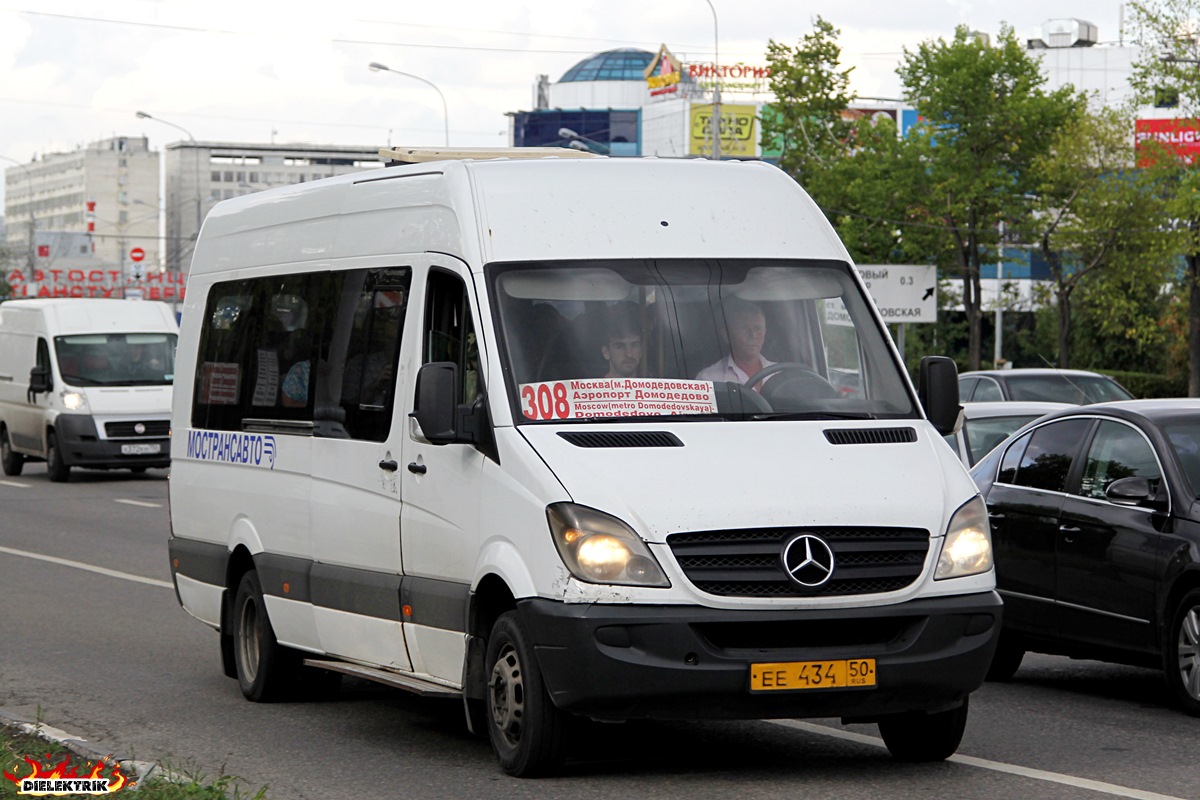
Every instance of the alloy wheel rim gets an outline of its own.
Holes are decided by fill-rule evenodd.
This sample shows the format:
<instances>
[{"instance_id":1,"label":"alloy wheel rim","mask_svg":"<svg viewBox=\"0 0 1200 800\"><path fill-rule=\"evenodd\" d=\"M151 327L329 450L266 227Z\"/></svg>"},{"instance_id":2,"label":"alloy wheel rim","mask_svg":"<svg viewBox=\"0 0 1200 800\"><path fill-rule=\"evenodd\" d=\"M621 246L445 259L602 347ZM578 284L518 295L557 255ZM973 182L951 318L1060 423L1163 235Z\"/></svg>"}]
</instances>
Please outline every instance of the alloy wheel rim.
<instances>
[{"instance_id":1,"label":"alloy wheel rim","mask_svg":"<svg viewBox=\"0 0 1200 800\"><path fill-rule=\"evenodd\" d=\"M510 747L516 747L521 737L524 708L524 685L521 665L515 649L510 642L502 647L493 667L490 684L490 698L493 724L504 741Z\"/></svg>"},{"instance_id":2,"label":"alloy wheel rim","mask_svg":"<svg viewBox=\"0 0 1200 800\"><path fill-rule=\"evenodd\" d=\"M259 620L256 604L251 600L243 604L239 629L240 635L239 647L243 671L248 682L253 683L256 677L259 657Z\"/></svg>"},{"instance_id":3,"label":"alloy wheel rim","mask_svg":"<svg viewBox=\"0 0 1200 800\"><path fill-rule=\"evenodd\" d=\"M1200 701L1200 606L1194 606L1184 614L1179 630L1177 648L1179 674L1185 691L1194 700Z\"/></svg>"}]
</instances>

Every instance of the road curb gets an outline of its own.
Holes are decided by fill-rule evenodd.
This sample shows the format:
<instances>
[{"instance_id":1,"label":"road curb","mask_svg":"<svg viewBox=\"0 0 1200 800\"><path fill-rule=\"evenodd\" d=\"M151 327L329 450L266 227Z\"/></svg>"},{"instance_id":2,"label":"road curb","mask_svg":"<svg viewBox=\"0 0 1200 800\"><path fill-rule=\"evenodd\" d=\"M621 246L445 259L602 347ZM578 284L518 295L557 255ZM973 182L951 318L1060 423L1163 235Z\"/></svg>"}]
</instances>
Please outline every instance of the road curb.
<instances>
[{"instance_id":1,"label":"road curb","mask_svg":"<svg viewBox=\"0 0 1200 800\"><path fill-rule=\"evenodd\" d=\"M0 708L0 727L5 727L55 743L80 756L91 761L111 760L117 763L123 773L136 780L139 787L157 768L157 762L140 761L128 756L119 756L110 748L106 748L57 728L33 721Z\"/></svg>"}]
</instances>

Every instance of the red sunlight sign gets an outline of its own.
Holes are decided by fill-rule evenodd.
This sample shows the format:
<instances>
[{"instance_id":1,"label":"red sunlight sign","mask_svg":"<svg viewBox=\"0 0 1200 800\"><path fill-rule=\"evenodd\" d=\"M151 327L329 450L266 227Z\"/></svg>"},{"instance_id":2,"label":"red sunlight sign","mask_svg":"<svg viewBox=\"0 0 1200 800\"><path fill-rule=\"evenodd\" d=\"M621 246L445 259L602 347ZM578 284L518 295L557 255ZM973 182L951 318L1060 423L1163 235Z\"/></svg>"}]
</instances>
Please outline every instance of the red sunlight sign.
<instances>
[{"instance_id":1,"label":"red sunlight sign","mask_svg":"<svg viewBox=\"0 0 1200 800\"><path fill-rule=\"evenodd\" d=\"M1135 134L1136 147L1139 151L1138 166L1151 166L1154 162L1152 145L1156 145L1172 153L1184 163L1190 164L1195 163L1200 156L1200 119L1149 119L1136 121Z\"/></svg>"}]
</instances>

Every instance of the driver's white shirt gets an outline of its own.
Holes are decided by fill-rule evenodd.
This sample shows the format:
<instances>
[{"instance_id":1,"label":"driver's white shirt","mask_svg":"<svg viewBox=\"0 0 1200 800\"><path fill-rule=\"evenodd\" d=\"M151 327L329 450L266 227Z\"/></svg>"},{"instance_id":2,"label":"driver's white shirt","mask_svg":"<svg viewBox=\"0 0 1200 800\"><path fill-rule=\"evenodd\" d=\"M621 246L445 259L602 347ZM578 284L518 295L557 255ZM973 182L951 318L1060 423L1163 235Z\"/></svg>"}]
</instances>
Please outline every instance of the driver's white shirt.
<instances>
[{"instance_id":1,"label":"driver's white shirt","mask_svg":"<svg viewBox=\"0 0 1200 800\"><path fill-rule=\"evenodd\" d=\"M696 376L696 380L719 381L735 381L744 385L752 376L747 374L737 366L731 354L701 370ZM777 363L766 359L759 355L762 364L759 371Z\"/></svg>"}]
</instances>

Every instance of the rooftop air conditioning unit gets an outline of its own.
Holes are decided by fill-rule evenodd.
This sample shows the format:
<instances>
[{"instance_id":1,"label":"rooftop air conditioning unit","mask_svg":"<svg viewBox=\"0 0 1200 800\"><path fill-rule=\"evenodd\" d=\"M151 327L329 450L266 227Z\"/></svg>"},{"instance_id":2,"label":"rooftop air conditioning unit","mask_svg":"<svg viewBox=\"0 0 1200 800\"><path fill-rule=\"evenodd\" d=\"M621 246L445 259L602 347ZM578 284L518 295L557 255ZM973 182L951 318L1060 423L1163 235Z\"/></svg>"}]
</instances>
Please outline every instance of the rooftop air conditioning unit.
<instances>
[{"instance_id":1,"label":"rooftop air conditioning unit","mask_svg":"<svg viewBox=\"0 0 1200 800\"><path fill-rule=\"evenodd\" d=\"M1089 47L1097 44L1098 40L1097 26L1093 23L1083 20L1073 18L1048 20L1042 26L1041 46L1052 48ZM1040 46L1035 44L1038 40L1031 40L1031 46Z\"/></svg>"}]
</instances>

